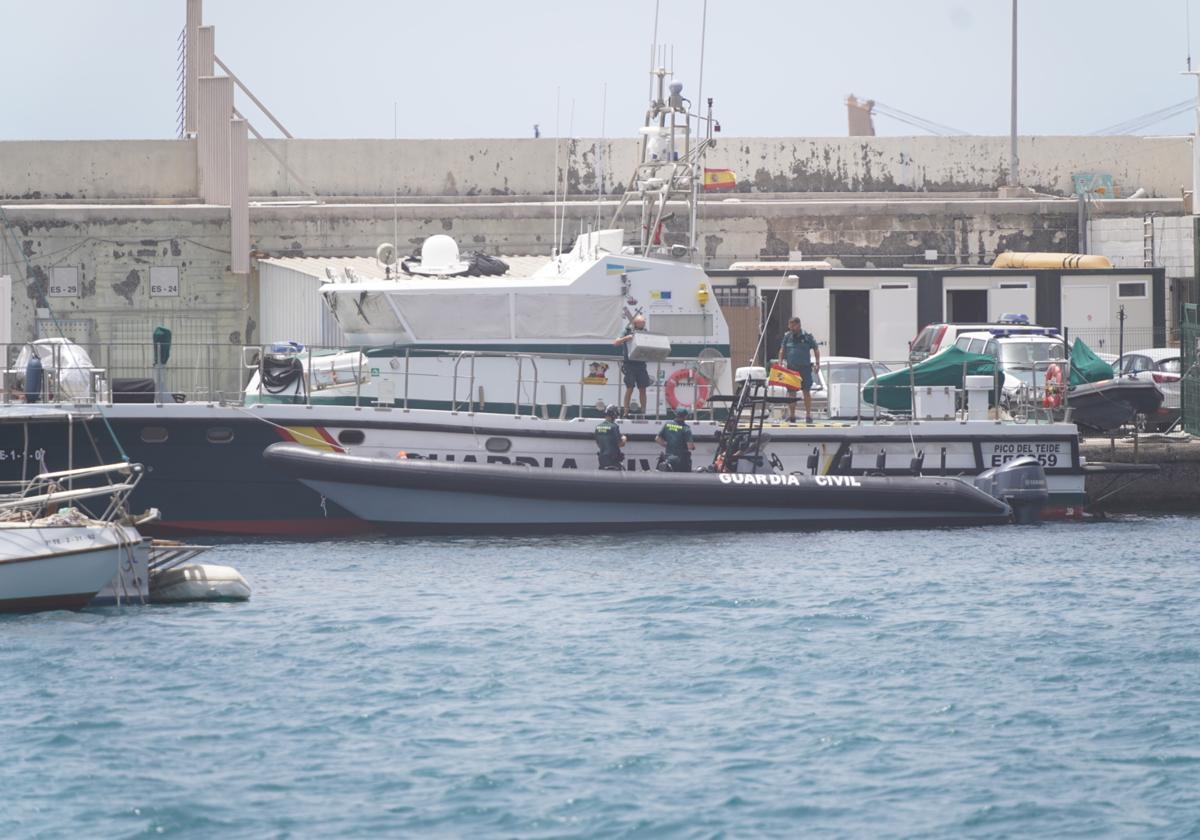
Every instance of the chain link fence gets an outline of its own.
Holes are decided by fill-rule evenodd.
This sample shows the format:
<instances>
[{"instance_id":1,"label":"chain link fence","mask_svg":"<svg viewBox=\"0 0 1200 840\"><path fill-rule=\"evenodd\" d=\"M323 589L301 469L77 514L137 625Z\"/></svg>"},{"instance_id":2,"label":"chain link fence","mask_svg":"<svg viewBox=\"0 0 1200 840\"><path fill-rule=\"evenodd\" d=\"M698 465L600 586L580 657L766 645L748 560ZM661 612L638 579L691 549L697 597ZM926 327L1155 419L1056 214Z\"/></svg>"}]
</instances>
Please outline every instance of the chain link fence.
<instances>
[{"instance_id":1,"label":"chain link fence","mask_svg":"<svg viewBox=\"0 0 1200 840\"><path fill-rule=\"evenodd\" d=\"M1200 355L1200 321L1197 304L1184 304L1181 311L1180 334L1180 345L1182 361L1181 396L1182 425L1185 431L1192 435L1200 435L1200 370L1197 365Z\"/></svg>"}]
</instances>

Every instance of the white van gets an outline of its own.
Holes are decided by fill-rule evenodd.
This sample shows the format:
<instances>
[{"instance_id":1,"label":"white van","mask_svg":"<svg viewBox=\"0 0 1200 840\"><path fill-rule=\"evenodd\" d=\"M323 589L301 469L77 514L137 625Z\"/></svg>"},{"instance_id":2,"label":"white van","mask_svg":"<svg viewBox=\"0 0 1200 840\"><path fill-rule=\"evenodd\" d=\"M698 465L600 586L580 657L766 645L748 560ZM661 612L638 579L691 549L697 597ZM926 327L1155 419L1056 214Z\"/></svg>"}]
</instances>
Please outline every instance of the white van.
<instances>
[{"instance_id":1,"label":"white van","mask_svg":"<svg viewBox=\"0 0 1200 840\"><path fill-rule=\"evenodd\" d=\"M1036 335L1058 335L1058 329L1037 326L1030 323L1028 317L1023 315L1013 315L993 324L931 324L923 328L909 346L909 362L915 363L923 360L953 345L962 333L979 331L1002 332L1007 335L1026 333Z\"/></svg>"}]
</instances>

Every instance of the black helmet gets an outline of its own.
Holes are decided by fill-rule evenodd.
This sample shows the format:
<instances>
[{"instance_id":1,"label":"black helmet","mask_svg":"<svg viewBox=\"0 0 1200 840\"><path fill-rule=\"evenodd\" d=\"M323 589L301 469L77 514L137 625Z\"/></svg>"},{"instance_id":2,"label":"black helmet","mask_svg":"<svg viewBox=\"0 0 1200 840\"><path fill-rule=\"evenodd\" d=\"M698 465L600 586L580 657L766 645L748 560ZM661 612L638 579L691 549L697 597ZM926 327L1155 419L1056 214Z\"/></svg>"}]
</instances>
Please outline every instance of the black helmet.
<instances>
[{"instance_id":1,"label":"black helmet","mask_svg":"<svg viewBox=\"0 0 1200 840\"><path fill-rule=\"evenodd\" d=\"M616 419L620 414L620 407L615 404L610 404L605 409L604 416L609 419Z\"/></svg>"}]
</instances>

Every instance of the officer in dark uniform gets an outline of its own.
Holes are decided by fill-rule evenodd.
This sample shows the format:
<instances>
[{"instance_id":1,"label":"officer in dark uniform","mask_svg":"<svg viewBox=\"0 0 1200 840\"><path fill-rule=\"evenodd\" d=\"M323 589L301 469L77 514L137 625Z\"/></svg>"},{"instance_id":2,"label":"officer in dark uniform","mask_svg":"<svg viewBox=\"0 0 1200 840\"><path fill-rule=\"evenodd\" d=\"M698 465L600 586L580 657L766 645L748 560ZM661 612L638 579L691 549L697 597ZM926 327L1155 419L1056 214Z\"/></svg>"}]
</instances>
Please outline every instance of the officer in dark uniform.
<instances>
[{"instance_id":1,"label":"officer in dark uniform","mask_svg":"<svg viewBox=\"0 0 1200 840\"><path fill-rule=\"evenodd\" d=\"M607 406L605 413L605 419L595 427L595 436L598 449L599 469L616 470L622 469L624 460L622 450L627 441L626 437L622 434L616 420L621 410L614 404Z\"/></svg>"},{"instance_id":2,"label":"officer in dark uniform","mask_svg":"<svg viewBox=\"0 0 1200 840\"><path fill-rule=\"evenodd\" d=\"M820 366L820 351L814 336L802 329L800 318L794 317L789 320L788 329L784 334L779 350L779 362L801 375L803 397L806 415L806 423L812 424L811 397L810 391L813 381L813 355L818 371ZM788 406L789 422L795 422L796 403L794 398Z\"/></svg>"},{"instance_id":3,"label":"officer in dark uniform","mask_svg":"<svg viewBox=\"0 0 1200 840\"><path fill-rule=\"evenodd\" d=\"M678 472L690 472L692 468L691 452L695 449L692 430L687 424L688 412L687 408L676 408L675 418L666 422L656 438L656 442L665 449L665 463L667 471Z\"/></svg>"}]
</instances>

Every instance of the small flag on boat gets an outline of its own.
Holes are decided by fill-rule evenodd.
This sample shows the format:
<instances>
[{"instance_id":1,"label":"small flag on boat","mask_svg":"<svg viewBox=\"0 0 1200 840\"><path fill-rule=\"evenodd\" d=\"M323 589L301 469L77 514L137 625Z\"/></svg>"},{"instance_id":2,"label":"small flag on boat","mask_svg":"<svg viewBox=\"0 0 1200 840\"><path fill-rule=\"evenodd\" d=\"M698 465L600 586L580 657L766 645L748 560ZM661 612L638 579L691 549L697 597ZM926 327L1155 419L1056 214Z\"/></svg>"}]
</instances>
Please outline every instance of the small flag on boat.
<instances>
[{"instance_id":1,"label":"small flag on boat","mask_svg":"<svg viewBox=\"0 0 1200 840\"><path fill-rule=\"evenodd\" d=\"M797 391L801 389L803 385L803 378L800 373L781 366L777 364L773 364L770 369L768 380L770 384L784 387L790 391Z\"/></svg>"},{"instance_id":2,"label":"small flag on boat","mask_svg":"<svg viewBox=\"0 0 1200 840\"><path fill-rule=\"evenodd\" d=\"M736 187L736 176L733 170L729 169L720 169L704 168L703 185L705 191L716 191L731 190Z\"/></svg>"}]
</instances>

